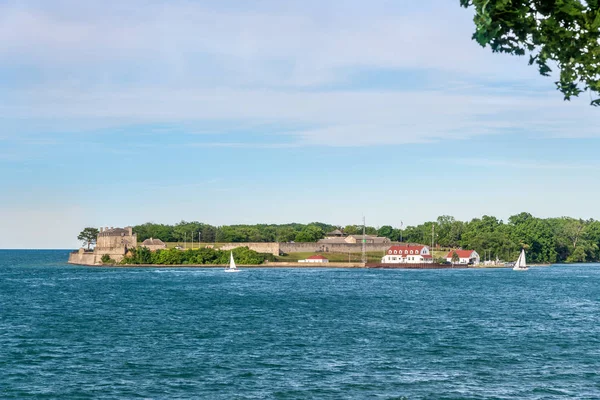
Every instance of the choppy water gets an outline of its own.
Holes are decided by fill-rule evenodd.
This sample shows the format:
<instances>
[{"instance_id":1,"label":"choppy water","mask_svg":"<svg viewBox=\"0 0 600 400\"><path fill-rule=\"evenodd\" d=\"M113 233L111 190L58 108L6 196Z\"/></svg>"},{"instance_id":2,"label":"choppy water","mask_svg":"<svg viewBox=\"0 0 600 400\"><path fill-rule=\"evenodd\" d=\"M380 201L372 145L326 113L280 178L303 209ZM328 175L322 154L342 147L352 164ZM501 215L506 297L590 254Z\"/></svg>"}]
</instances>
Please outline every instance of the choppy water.
<instances>
[{"instance_id":1,"label":"choppy water","mask_svg":"<svg viewBox=\"0 0 600 400\"><path fill-rule=\"evenodd\" d=\"M66 251L0 251L0 398L90 398L323 399L600 399L600 266L556 266L517 273L510 270L331 270L257 269L231 275L215 269L121 269L66 266Z\"/></svg>"}]
</instances>

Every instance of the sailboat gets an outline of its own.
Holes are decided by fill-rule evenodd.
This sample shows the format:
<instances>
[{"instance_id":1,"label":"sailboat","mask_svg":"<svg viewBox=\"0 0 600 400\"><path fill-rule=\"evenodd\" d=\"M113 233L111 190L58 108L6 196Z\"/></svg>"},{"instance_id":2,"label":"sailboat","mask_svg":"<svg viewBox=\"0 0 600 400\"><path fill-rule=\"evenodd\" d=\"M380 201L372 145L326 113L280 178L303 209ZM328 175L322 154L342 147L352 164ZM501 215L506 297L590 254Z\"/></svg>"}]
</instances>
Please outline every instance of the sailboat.
<instances>
[{"instance_id":1,"label":"sailboat","mask_svg":"<svg viewBox=\"0 0 600 400\"><path fill-rule=\"evenodd\" d=\"M523 248L513 268L513 270L518 271L524 271L529 269L526 264L526 258L524 249Z\"/></svg>"},{"instance_id":2,"label":"sailboat","mask_svg":"<svg viewBox=\"0 0 600 400\"><path fill-rule=\"evenodd\" d=\"M230 252L230 260L229 267L225 269L225 272L238 272L241 270L237 269L234 258L232 252Z\"/></svg>"}]
</instances>

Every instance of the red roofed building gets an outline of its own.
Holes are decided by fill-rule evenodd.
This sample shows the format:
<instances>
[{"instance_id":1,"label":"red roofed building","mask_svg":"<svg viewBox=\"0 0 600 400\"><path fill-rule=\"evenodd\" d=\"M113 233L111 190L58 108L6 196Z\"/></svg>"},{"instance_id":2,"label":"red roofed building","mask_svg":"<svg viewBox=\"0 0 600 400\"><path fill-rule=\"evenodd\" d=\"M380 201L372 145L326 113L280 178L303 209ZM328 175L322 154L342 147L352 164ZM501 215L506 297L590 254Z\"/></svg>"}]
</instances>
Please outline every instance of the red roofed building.
<instances>
[{"instance_id":1,"label":"red roofed building","mask_svg":"<svg viewBox=\"0 0 600 400\"><path fill-rule=\"evenodd\" d=\"M386 255L382 259L382 263L410 263L414 264L427 263L432 263L433 259L427 246L421 245L396 245L391 247L386 251Z\"/></svg>"},{"instance_id":2,"label":"red roofed building","mask_svg":"<svg viewBox=\"0 0 600 400\"><path fill-rule=\"evenodd\" d=\"M458 254L459 261L453 263L458 264L480 264L480 256L476 251L472 250L451 250L446 256L446 261L452 263L452 258L454 253Z\"/></svg>"},{"instance_id":3,"label":"red roofed building","mask_svg":"<svg viewBox=\"0 0 600 400\"><path fill-rule=\"evenodd\" d=\"M328 259L321 255L315 255L308 257L309 258L303 260L299 260L298 262L303 263L328 263L329 261Z\"/></svg>"}]
</instances>

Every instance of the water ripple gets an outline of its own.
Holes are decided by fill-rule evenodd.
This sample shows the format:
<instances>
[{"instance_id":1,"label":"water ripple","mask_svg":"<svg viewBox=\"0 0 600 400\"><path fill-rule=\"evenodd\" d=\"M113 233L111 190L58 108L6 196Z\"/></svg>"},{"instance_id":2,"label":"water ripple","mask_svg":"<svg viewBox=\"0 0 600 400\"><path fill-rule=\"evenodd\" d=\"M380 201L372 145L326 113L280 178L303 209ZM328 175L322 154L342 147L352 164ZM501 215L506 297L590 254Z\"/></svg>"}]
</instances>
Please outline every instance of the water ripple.
<instances>
[{"instance_id":1,"label":"water ripple","mask_svg":"<svg viewBox=\"0 0 600 400\"><path fill-rule=\"evenodd\" d=\"M600 398L600 267L591 265L555 266L516 274L509 270L396 271L293 269L252 269L240 274L226 274L216 269L103 269L68 266L63 263L68 252L0 252L0 398L16 399L29 398L169 399L188 398L233 399L509 399Z\"/></svg>"}]
</instances>

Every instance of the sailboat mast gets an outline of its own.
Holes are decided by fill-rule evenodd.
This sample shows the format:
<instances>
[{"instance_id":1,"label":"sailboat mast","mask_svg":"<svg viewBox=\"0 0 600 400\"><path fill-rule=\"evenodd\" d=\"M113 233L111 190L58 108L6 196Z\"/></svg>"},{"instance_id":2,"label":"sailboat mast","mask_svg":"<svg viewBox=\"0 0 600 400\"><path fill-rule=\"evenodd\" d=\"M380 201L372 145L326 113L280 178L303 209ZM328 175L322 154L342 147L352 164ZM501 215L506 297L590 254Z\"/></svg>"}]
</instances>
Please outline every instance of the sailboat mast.
<instances>
[{"instance_id":1,"label":"sailboat mast","mask_svg":"<svg viewBox=\"0 0 600 400\"><path fill-rule=\"evenodd\" d=\"M365 226L365 218L363 215L363 223L362 242L362 263L366 263L367 262L366 255L366 249Z\"/></svg>"}]
</instances>

